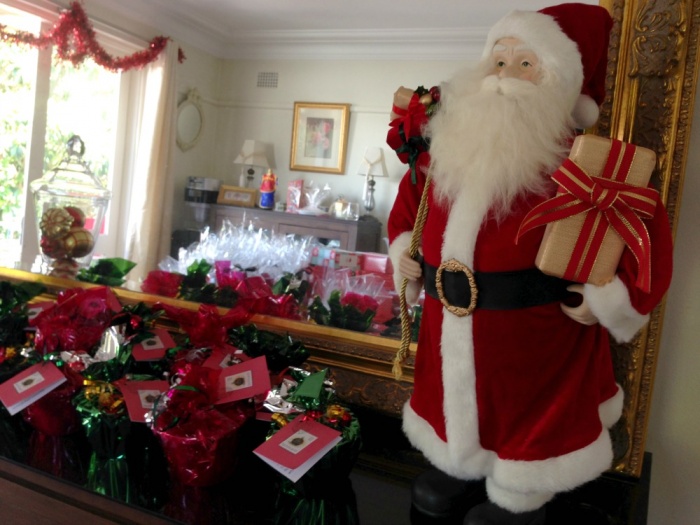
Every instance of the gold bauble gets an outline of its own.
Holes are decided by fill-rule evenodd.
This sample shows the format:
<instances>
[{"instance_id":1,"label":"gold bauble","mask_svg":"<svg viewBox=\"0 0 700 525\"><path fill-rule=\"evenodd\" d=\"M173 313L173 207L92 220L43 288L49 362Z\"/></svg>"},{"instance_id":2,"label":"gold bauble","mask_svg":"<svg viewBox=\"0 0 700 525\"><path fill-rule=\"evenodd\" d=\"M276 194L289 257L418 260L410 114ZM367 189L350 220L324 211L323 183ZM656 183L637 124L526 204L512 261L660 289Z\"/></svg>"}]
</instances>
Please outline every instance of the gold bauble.
<instances>
[{"instance_id":1,"label":"gold bauble","mask_svg":"<svg viewBox=\"0 0 700 525\"><path fill-rule=\"evenodd\" d=\"M80 227L75 227L70 229L62 240L64 249L69 257L78 258L88 255L94 249L94 239L91 233L87 229Z\"/></svg>"},{"instance_id":2,"label":"gold bauble","mask_svg":"<svg viewBox=\"0 0 700 525\"><path fill-rule=\"evenodd\" d=\"M63 208L59 207L53 207L44 211L40 220L40 228L43 235L50 239L56 239L61 237L69 231L74 221L74 217L67 211Z\"/></svg>"}]
</instances>

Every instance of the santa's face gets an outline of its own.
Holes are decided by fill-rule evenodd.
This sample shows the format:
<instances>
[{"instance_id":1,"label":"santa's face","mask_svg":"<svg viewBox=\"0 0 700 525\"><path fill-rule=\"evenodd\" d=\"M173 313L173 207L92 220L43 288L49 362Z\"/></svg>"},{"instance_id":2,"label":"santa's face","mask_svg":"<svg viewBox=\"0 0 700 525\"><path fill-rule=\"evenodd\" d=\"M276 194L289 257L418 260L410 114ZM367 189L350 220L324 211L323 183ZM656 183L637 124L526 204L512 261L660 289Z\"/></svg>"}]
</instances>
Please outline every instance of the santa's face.
<instances>
[{"instance_id":1,"label":"santa's face","mask_svg":"<svg viewBox=\"0 0 700 525\"><path fill-rule=\"evenodd\" d=\"M491 54L492 66L488 73L497 76L502 79L509 78L513 78L537 84L540 82L542 74L539 64L539 60L536 54L523 42L517 38L509 37L499 39L495 44Z\"/></svg>"}]
</instances>

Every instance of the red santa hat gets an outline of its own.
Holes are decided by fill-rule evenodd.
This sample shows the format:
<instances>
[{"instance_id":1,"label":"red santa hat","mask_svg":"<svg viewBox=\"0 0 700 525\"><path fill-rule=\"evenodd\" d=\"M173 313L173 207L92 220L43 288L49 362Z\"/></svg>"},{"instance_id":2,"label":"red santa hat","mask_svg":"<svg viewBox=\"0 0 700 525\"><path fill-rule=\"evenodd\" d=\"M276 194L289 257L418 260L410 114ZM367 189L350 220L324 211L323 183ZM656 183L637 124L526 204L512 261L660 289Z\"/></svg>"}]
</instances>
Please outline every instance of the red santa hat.
<instances>
[{"instance_id":1,"label":"red santa hat","mask_svg":"<svg viewBox=\"0 0 700 525\"><path fill-rule=\"evenodd\" d=\"M489 32L483 54L483 58L490 56L495 43L501 38L512 37L517 38L527 44L538 57L546 75L554 75L562 90L562 94L571 105L573 117L578 127L587 128L596 123L599 113L599 107L605 98L605 82L609 36L613 21L606 9L596 5L571 3L544 8L537 12L513 11L497 22Z\"/></svg>"}]
</instances>

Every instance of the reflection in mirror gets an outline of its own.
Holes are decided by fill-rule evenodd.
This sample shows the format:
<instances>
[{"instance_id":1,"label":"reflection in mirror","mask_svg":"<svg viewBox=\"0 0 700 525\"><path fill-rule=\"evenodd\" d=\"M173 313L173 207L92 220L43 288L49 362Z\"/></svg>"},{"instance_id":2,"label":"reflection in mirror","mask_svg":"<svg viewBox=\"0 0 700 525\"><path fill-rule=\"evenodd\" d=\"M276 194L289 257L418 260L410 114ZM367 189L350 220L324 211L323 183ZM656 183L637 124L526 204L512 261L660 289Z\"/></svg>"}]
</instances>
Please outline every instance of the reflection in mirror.
<instances>
[{"instance_id":1,"label":"reflection in mirror","mask_svg":"<svg viewBox=\"0 0 700 525\"><path fill-rule=\"evenodd\" d=\"M196 145L201 136L204 120L199 93L195 88L188 92L187 98L178 106L177 123L177 145L183 151L187 151Z\"/></svg>"}]
</instances>

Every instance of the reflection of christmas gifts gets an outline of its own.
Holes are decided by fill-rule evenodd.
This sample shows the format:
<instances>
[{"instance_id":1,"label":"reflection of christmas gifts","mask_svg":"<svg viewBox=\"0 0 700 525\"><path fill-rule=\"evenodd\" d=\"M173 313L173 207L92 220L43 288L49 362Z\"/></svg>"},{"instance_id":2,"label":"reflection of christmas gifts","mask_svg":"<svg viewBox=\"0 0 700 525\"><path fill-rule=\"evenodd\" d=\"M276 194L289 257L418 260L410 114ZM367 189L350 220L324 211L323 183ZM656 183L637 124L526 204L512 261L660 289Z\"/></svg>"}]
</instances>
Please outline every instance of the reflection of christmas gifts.
<instances>
[{"instance_id":1,"label":"reflection of christmas gifts","mask_svg":"<svg viewBox=\"0 0 700 525\"><path fill-rule=\"evenodd\" d=\"M286 212L293 213L298 213L298 210L306 205L303 191L304 183L303 179L299 179L288 182L286 206Z\"/></svg>"},{"instance_id":2,"label":"reflection of christmas gifts","mask_svg":"<svg viewBox=\"0 0 700 525\"><path fill-rule=\"evenodd\" d=\"M347 251L321 246L314 246L311 251L311 265L318 266L324 266L330 268L348 268L352 270L359 270L361 266L363 253Z\"/></svg>"},{"instance_id":3,"label":"reflection of christmas gifts","mask_svg":"<svg viewBox=\"0 0 700 525\"><path fill-rule=\"evenodd\" d=\"M531 210L521 225L519 235L535 227L546 224L546 229L535 264L545 273L578 282L586 282L599 285L609 282L614 276L625 245L633 251L639 264L637 286L644 290L649 289L650 242L648 233L641 219L653 217L659 192L646 187L655 165L655 154L650 150L617 141L589 135L576 137L569 157L552 177L559 185L557 196Z\"/></svg>"},{"instance_id":4,"label":"reflection of christmas gifts","mask_svg":"<svg viewBox=\"0 0 700 525\"><path fill-rule=\"evenodd\" d=\"M368 272L380 274L391 274L394 272L388 255L376 253L363 253L361 270Z\"/></svg>"},{"instance_id":5,"label":"reflection of christmas gifts","mask_svg":"<svg viewBox=\"0 0 700 525\"><path fill-rule=\"evenodd\" d=\"M352 270L359 270L361 265L363 254L355 252L343 251L339 250L335 252L334 263L335 268L348 268Z\"/></svg>"}]
</instances>

